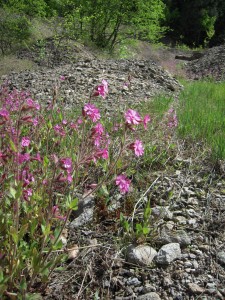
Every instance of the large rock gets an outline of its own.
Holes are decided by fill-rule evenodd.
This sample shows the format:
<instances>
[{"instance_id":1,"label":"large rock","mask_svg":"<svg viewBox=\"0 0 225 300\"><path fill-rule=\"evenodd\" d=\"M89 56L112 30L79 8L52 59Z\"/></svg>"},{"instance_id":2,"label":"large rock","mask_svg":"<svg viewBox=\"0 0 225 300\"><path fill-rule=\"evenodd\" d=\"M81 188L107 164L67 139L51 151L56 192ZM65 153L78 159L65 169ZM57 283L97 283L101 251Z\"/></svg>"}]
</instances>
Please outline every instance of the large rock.
<instances>
[{"instance_id":1,"label":"large rock","mask_svg":"<svg viewBox=\"0 0 225 300\"><path fill-rule=\"evenodd\" d=\"M140 300L161 300L160 296L156 293L155 292L151 292L146 294L136 297L138 298L135 299Z\"/></svg>"},{"instance_id":2,"label":"large rock","mask_svg":"<svg viewBox=\"0 0 225 300\"><path fill-rule=\"evenodd\" d=\"M129 262L143 266L149 266L152 262L152 261L157 254L157 251L153 248L147 245L140 245L135 247L134 245L130 245L127 249L127 254L126 252L127 258L127 259Z\"/></svg>"},{"instance_id":3,"label":"large rock","mask_svg":"<svg viewBox=\"0 0 225 300\"><path fill-rule=\"evenodd\" d=\"M181 252L180 245L177 243L170 243L161 247L155 259L156 263L160 265L167 265L169 264L176 259L180 258L181 254Z\"/></svg>"}]
</instances>

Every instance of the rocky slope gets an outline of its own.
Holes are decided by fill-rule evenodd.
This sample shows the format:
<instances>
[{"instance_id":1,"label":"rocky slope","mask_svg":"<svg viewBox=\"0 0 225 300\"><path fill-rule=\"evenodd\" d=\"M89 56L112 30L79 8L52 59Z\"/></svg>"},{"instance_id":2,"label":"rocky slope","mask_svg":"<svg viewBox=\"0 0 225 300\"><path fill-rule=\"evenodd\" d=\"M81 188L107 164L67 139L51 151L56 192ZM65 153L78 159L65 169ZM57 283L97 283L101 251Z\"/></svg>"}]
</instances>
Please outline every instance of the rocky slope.
<instances>
[{"instance_id":1,"label":"rocky slope","mask_svg":"<svg viewBox=\"0 0 225 300\"><path fill-rule=\"evenodd\" d=\"M221 45L221 46L211 48L205 51L203 57L188 63L187 66L187 72L188 76L192 79L210 78L212 79L213 78L217 80L224 80L225 78L225 45Z\"/></svg>"},{"instance_id":2,"label":"rocky slope","mask_svg":"<svg viewBox=\"0 0 225 300\"><path fill-rule=\"evenodd\" d=\"M12 88L23 89L29 90L36 100L40 100L44 103L52 99L53 91L54 86L60 86L59 91L59 98L64 102L66 107L68 108L88 100L90 93L96 85L100 84L102 79L106 79L109 83L110 92L104 105L110 109L117 107L122 103L130 104L139 101L146 101L155 95L160 93L164 93L170 95L181 90L181 85L168 73L152 61L148 60L103 60L85 59L72 64L69 64L51 69L45 68L41 68L37 71L33 72L28 72L12 73L6 76L2 76L2 80L7 80ZM63 77L64 80L59 80Z\"/></svg>"}]
</instances>

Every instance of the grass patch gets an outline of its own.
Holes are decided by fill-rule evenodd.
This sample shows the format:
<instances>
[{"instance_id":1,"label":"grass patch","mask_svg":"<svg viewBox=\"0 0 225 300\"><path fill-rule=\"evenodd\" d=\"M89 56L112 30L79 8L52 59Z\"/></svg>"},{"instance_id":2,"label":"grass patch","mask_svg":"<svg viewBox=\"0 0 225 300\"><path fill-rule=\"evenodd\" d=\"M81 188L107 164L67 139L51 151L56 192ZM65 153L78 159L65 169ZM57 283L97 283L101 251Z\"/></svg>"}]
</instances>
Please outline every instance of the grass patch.
<instances>
[{"instance_id":1,"label":"grass patch","mask_svg":"<svg viewBox=\"0 0 225 300\"><path fill-rule=\"evenodd\" d=\"M202 141L212 149L212 156L216 159L225 159L225 138L224 134L225 130L225 82L220 83L204 81L197 82L193 82L186 85L184 90L180 96L180 106L178 112L179 124L178 133L183 138L191 138L192 142L198 141Z\"/></svg>"},{"instance_id":2,"label":"grass patch","mask_svg":"<svg viewBox=\"0 0 225 300\"><path fill-rule=\"evenodd\" d=\"M15 56L17 55L9 55L7 56L1 56L0 59L0 76L10 74L8 73L14 72L18 72L28 70L32 70L35 68L35 64L31 61L28 59L19 59Z\"/></svg>"}]
</instances>

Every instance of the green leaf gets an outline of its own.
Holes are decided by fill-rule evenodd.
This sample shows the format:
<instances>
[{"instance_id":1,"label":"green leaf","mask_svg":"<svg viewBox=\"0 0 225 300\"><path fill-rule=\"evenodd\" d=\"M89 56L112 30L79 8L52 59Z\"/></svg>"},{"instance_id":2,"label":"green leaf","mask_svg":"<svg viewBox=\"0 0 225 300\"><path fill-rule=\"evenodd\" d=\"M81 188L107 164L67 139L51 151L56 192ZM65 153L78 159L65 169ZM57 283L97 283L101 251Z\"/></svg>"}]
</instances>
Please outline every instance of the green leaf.
<instances>
[{"instance_id":1,"label":"green leaf","mask_svg":"<svg viewBox=\"0 0 225 300\"><path fill-rule=\"evenodd\" d=\"M103 184L100 189L100 190L102 194L103 195L108 196L109 194L107 187L105 184Z\"/></svg>"},{"instance_id":2,"label":"green leaf","mask_svg":"<svg viewBox=\"0 0 225 300\"><path fill-rule=\"evenodd\" d=\"M63 243L61 239L60 238L54 246L53 245L53 250L57 250L62 249L63 245Z\"/></svg>"},{"instance_id":3,"label":"green leaf","mask_svg":"<svg viewBox=\"0 0 225 300\"><path fill-rule=\"evenodd\" d=\"M16 200L16 191L11 185L10 188L10 194L14 200L15 198Z\"/></svg>"},{"instance_id":4,"label":"green leaf","mask_svg":"<svg viewBox=\"0 0 225 300\"><path fill-rule=\"evenodd\" d=\"M145 235L149 234L150 230L151 229L147 227L143 227L143 234Z\"/></svg>"},{"instance_id":5,"label":"green leaf","mask_svg":"<svg viewBox=\"0 0 225 300\"><path fill-rule=\"evenodd\" d=\"M148 203L144 210L144 219L145 221L148 220L151 214L151 209L149 201Z\"/></svg>"},{"instance_id":6,"label":"green leaf","mask_svg":"<svg viewBox=\"0 0 225 300\"><path fill-rule=\"evenodd\" d=\"M13 141L10 139L9 142L11 149L12 150L15 152L17 152L17 148Z\"/></svg>"},{"instance_id":7,"label":"green leaf","mask_svg":"<svg viewBox=\"0 0 225 300\"><path fill-rule=\"evenodd\" d=\"M18 236L18 240L21 240L26 232L27 232L28 226L28 224L23 224L25 225L22 225L19 231Z\"/></svg>"},{"instance_id":8,"label":"green leaf","mask_svg":"<svg viewBox=\"0 0 225 300\"><path fill-rule=\"evenodd\" d=\"M143 232L143 228L141 224L139 222L137 225L136 223L136 228L137 234L139 234Z\"/></svg>"},{"instance_id":9,"label":"green leaf","mask_svg":"<svg viewBox=\"0 0 225 300\"><path fill-rule=\"evenodd\" d=\"M78 209L78 204L79 200L77 197L71 201L69 205L69 209L76 210Z\"/></svg>"},{"instance_id":10,"label":"green leaf","mask_svg":"<svg viewBox=\"0 0 225 300\"><path fill-rule=\"evenodd\" d=\"M44 235L44 236L48 236L49 235L51 231L49 223L47 226L43 224L41 224L41 228Z\"/></svg>"},{"instance_id":11,"label":"green leaf","mask_svg":"<svg viewBox=\"0 0 225 300\"><path fill-rule=\"evenodd\" d=\"M44 156L43 162L44 168L48 167L49 163L49 160L47 156Z\"/></svg>"},{"instance_id":12,"label":"green leaf","mask_svg":"<svg viewBox=\"0 0 225 300\"><path fill-rule=\"evenodd\" d=\"M18 233L16 229L16 227L15 229L12 225L10 228L10 233L12 237L12 238L16 245L18 242Z\"/></svg>"}]
</instances>

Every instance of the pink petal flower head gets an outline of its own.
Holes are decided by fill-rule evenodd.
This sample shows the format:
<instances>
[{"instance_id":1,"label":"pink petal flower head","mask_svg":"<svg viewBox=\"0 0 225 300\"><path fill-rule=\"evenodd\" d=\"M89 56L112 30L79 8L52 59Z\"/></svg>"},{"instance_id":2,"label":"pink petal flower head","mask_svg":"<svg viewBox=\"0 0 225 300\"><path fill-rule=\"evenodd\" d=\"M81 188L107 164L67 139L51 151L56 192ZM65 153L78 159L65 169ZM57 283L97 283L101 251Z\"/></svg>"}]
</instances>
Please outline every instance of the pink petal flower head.
<instances>
[{"instance_id":1,"label":"pink petal flower head","mask_svg":"<svg viewBox=\"0 0 225 300\"><path fill-rule=\"evenodd\" d=\"M134 150L135 155L139 157L140 156L142 156L144 152L144 148L142 142L143 141L137 140L128 147L133 150Z\"/></svg>"},{"instance_id":2,"label":"pink petal flower head","mask_svg":"<svg viewBox=\"0 0 225 300\"><path fill-rule=\"evenodd\" d=\"M98 156L104 159L108 159L109 155L108 153L108 149L104 148L105 149L101 149L98 153Z\"/></svg>"},{"instance_id":3,"label":"pink petal flower head","mask_svg":"<svg viewBox=\"0 0 225 300\"><path fill-rule=\"evenodd\" d=\"M125 175L118 175L116 178L116 185L119 186L120 192L123 194L127 193L129 190L130 185L131 181L132 180L128 179Z\"/></svg>"},{"instance_id":4,"label":"pink petal flower head","mask_svg":"<svg viewBox=\"0 0 225 300\"><path fill-rule=\"evenodd\" d=\"M146 130L147 128L147 123L152 121L151 120L151 119L149 115L146 115L143 120L144 129Z\"/></svg>"},{"instance_id":5,"label":"pink petal flower head","mask_svg":"<svg viewBox=\"0 0 225 300\"><path fill-rule=\"evenodd\" d=\"M26 101L26 105L22 107L23 112L25 110L33 109L40 110L40 105L37 103L32 100L34 99L28 98Z\"/></svg>"},{"instance_id":6,"label":"pink petal flower head","mask_svg":"<svg viewBox=\"0 0 225 300\"><path fill-rule=\"evenodd\" d=\"M64 81L66 79L65 76L61 75L59 79L62 81Z\"/></svg>"},{"instance_id":7,"label":"pink petal flower head","mask_svg":"<svg viewBox=\"0 0 225 300\"><path fill-rule=\"evenodd\" d=\"M129 108L125 114L126 123L129 124L137 125L138 124L142 122L142 120L138 112L134 110L130 109Z\"/></svg>"},{"instance_id":8,"label":"pink petal flower head","mask_svg":"<svg viewBox=\"0 0 225 300\"><path fill-rule=\"evenodd\" d=\"M33 194L33 190L30 188L23 190L23 196L25 201L29 201L29 199L32 195Z\"/></svg>"},{"instance_id":9,"label":"pink petal flower head","mask_svg":"<svg viewBox=\"0 0 225 300\"><path fill-rule=\"evenodd\" d=\"M56 205L52 207L52 212L53 218L56 218L61 220L65 220L67 218L62 216L61 217L59 207Z\"/></svg>"},{"instance_id":10,"label":"pink petal flower head","mask_svg":"<svg viewBox=\"0 0 225 300\"><path fill-rule=\"evenodd\" d=\"M93 135L97 134L98 135L102 135L103 131L104 133L104 128L102 124L101 123L97 123L92 129L92 133Z\"/></svg>"},{"instance_id":11,"label":"pink petal flower head","mask_svg":"<svg viewBox=\"0 0 225 300\"><path fill-rule=\"evenodd\" d=\"M28 137L23 137L21 142L21 146L24 147L28 147L30 144L30 138Z\"/></svg>"},{"instance_id":12,"label":"pink petal flower head","mask_svg":"<svg viewBox=\"0 0 225 300\"><path fill-rule=\"evenodd\" d=\"M105 99L108 93L108 82L106 80L102 80L102 84L97 86L94 91L92 95L92 97L97 96L101 96Z\"/></svg>"},{"instance_id":13,"label":"pink petal flower head","mask_svg":"<svg viewBox=\"0 0 225 300\"><path fill-rule=\"evenodd\" d=\"M33 118L32 121L33 125L36 127L38 124L39 123L38 118Z\"/></svg>"},{"instance_id":14,"label":"pink petal flower head","mask_svg":"<svg viewBox=\"0 0 225 300\"><path fill-rule=\"evenodd\" d=\"M10 119L9 118L9 112L5 109L4 108L0 110L0 116L4 118L6 120Z\"/></svg>"},{"instance_id":15,"label":"pink petal flower head","mask_svg":"<svg viewBox=\"0 0 225 300\"><path fill-rule=\"evenodd\" d=\"M63 129L61 125L57 124L53 127L54 129L54 131L58 134L62 136L65 136L66 134L65 130Z\"/></svg>"},{"instance_id":16,"label":"pink petal flower head","mask_svg":"<svg viewBox=\"0 0 225 300\"><path fill-rule=\"evenodd\" d=\"M101 117L99 111L96 107L96 106L90 103L89 103L85 105L83 109L83 114L85 118L86 116L90 118L93 122L97 122L100 118Z\"/></svg>"},{"instance_id":17,"label":"pink petal flower head","mask_svg":"<svg viewBox=\"0 0 225 300\"><path fill-rule=\"evenodd\" d=\"M65 170L70 173L72 170L72 162L71 158L63 158L61 159L60 160L60 164L61 168Z\"/></svg>"},{"instance_id":18,"label":"pink petal flower head","mask_svg":"<svg viewBox=\"0 0 225 300\"><path fill-rule=\"evenodd\" d=\"M28 153L23 154L19 153L18 156L18 164L23 164L21 163L26 162L30 160L30 154Z\"/></svg>"}]
</instances>

